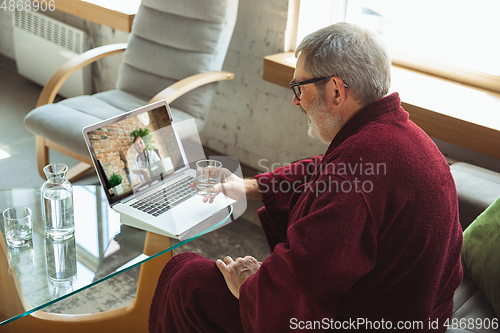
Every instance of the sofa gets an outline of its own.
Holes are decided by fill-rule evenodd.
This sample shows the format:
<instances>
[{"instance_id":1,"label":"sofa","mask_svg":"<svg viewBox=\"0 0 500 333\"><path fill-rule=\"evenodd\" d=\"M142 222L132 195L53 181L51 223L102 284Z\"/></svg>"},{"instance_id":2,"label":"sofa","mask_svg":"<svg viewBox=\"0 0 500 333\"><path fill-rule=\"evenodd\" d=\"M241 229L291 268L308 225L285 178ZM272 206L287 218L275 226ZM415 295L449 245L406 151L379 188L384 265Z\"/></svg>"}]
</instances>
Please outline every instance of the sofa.
<instances>
[{"instance_id":1,"label":"sofa","mask_svg":"<svg viewBox=\"0 0 500 333\"><path fill-rule=\"evenodd\" d=\"M491 263L491 259L486 267L482 264L478 267L467 267L475 264L470 262L471 258L469 254L472 250L488 252L481 247L494 246L493 251L500 250L500 239L498 239L499 246L493 240L488 246L484 240L479 243L471 244L471 235L475 236L472 230L478 222L484 222L486 216L482 214L492 203L500 207L500 174L495 172L465 163L459 162L451 165L451 169L455 182L457 190L459 205L460 222L464 231L464 246L462 252L462 263L464 267L464 277L462 282L455 294L453 315L447 333L472 332L500 332L500 321L497 315L499 311L495 312L493 304L490 300L495 299L500 300L500 294L486 296L491 290L491 284L498 286L500 282L500 277L490 265L500 266L500 261ZM494 212L498 222L500 219L500 210ZM496 233L489 230L489 237L495 237ZM488 281L481 281L482 275L487 276ZM485 253L486 261L490 255ZM479 281L479 286L475 281ZM467 230L468 226L472 228ZM493 226L498 229L497 225Z\"/></svg>"}]
</instances>

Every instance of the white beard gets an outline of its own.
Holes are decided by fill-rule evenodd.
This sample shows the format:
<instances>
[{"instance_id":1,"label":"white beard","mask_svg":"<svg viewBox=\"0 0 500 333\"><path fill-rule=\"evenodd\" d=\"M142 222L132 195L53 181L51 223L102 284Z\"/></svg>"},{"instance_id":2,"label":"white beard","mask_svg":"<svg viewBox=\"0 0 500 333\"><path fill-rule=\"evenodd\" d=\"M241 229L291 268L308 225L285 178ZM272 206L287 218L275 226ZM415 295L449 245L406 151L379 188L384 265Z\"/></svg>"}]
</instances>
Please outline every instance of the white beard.
<instances>
[{"instance_id":1,"label":"white beard","mask_svg":"<svg viewBox=\"0 0 500 333\"><path fill-rule=\"evenodd\" d=\"M308 113L309 119L308 126L309 124L308 133L310 137L318 139L324 143L330 144L333 139L340 129L341 119L340 115L331 115L328 111L324 106L321 101L317 101L319 102L315 102Z\"/></svg>"},{"instance_id":2,"label":"white beard","mask_svg":"<svg viewBox=\"0 0 500 333\"><path fill-rule=\"evenodd\" d=\"M309 118L308 123L308 135L312 138L318 139L323 142L326 143L323 139L317 126L316 123L311 120L311 118Z\"/></svg>"}]
</instances>

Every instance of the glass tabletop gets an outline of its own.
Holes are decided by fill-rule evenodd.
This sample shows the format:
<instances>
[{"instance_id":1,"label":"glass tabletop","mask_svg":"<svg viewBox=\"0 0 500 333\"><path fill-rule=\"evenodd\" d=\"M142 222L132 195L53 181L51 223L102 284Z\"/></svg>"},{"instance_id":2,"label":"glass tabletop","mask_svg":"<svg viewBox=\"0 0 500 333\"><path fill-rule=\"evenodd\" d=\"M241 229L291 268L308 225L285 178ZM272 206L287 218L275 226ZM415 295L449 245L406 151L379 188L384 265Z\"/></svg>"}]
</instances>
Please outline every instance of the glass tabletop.
<instances>
[{"instance_id":1,"label":"glass tabletop","mask_svg":"<svg viewBox=\"0 0 500 333\"><path fill-rule=\"evenodd\" d=\"M1 267L8 267L8 274L1 274L0 279L12 279L25 311L14 316L0 313L0 326L22 317L97 284L109 278L185 244L225 224L232 215L232 206L220 221L197 236L172 245L166 237L154 238L154 254L144 255L146 231L128 226L120 223L120 215L110 208L105 195L100 186L74 186L74 204L75 236L65 241L55 242L45 237L41 208L39 188L27 188L0 190L0 212L12 206L25 206L31 208L33 219L33 244L18 248L9 247L5 244L3 223L0 223L0 230L3 236L0 240L0 261L6 263ZM0 294L0 301L7 305L11 300L5 294Z\"/></svg>"}]
</instances>

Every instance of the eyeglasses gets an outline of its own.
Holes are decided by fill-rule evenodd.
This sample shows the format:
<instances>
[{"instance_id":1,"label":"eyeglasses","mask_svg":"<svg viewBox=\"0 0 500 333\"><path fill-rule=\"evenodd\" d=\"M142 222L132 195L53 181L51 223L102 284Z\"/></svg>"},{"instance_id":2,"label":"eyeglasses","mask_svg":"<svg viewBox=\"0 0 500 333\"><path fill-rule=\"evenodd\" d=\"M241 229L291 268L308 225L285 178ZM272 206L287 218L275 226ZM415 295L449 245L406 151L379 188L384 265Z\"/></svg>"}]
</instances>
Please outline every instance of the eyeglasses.
<instances>
[{"instance_id":1,"label":"eyeglasses","mask_svg":"<svg viewBox=\"0 0 500 333\"><path fill-rule=\"evenodd\" d=\"M290 86L294 93L297 100L300 100L301 93L301 89L300 86L303 85L312 83L327 79L329 79L338 75L332 75L330 76L322 77L318 78L314 78L312 79L299 82L294 82L293 80L290 82ZM348 89L348 86L344 81L344 87Z\"/></svg>"}]
</instances>

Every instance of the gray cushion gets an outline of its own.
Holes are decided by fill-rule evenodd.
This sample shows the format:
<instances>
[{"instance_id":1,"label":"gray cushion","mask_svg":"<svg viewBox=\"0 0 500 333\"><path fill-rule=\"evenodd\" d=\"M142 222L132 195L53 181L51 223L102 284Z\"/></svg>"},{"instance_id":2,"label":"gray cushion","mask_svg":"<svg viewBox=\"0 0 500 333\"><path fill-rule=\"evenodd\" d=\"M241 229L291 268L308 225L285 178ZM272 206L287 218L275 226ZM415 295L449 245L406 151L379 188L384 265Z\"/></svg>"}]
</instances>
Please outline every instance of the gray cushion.
<instances>
[{"instance_id":1,"label":"gray cushion","mask_svg":"<svg viewBox=\"0 0 500 333\"><path fill-rule=\"evenodd\" d=\"M223 22L228 20L227 14L227 10L238 4L236 0L223 1L217 0L185 0L181 1L173 0L168 1L162 0L142 0L142 6L146 6L160 11L173 13L177 15L206 21L217 22Z\"/></svg>"},{"instance_id":2,"label":"gray cushion","mask_svg":"<svg viewBox=\"0 0 500 333\"><path fill-rule=\"evenodd\" d=\"M124 59L126 64L144 72L153 74L153 75L172 79L176 81L191 75L201 72L207 72L211 70L211 54L196 52L189 52L152 42L137 36L132 35L129 39L127 48ZM149 89L153 89L149 96L153 97L160 89L150 85Z\"/></svg>"},{"instance_id":3,"label":"gray cushion","mask_svg":"<svg viewBox=\"0 0 500 333\"><path fill-rule=\"evenodd\" d=\"M454 297L454 307L452 319L455 317L459 324L460 320L470 325L465 329L460 329L460 326L448 329L446 333L471 332L500 332L500 329L495 329L491 328L487 329L480 327L479 322L483 325L489 320L491 325L493 323L499 324L498 319L491 305L488 300L482 292L474 283L470 278L465 275L461 284L456 291ZM472 325L468 320L479 320ZM452 320L449 324L453 324Z\"/></svg>"},{"instance_id":4,"label":"gray cushion","mask_svg":"<svg viewBox=\"0 0 500 333\"><path fill-rule=\"evenodd\" d=\"M88 150L82 135L82 129L87 126L137 108L145 105L148 101L122 91L116 90L112 90L88 96L81 96L67 99L55 104L45 105L34 110L27 115L25 119L25 126L33 133L48 139L71 151L83 156L89 156ZM171 108L173 118L176 123L193 117L188 114L175 108ZM201 120L194 119L199 131L203 124Z\"/></svg>"},{"instance_id":5,"label":"gray cushion","mask_svg":"<svg viewBox=\"0 0 500 333\"><path fill-rule=\"evenodd\" d=\"M208 22L193 18L186 17L167 12L160 11L144 7L138 12L134 26L134 35L155 43L177 49L211 54L218 46L218 39L223 27L220 22ZM161 32L168 31L176 31L178 30L185 33L166 34ZM191 34L186 31L202 31L204 33ZM157 30L158 26L162 26L160 34ZM143 15L146 19L141 19Z\"/></svg>"},{"instance_id":6,"label":"gray cushion","mask_svg":"<svg viewBox=\"0 0 500 333\"><path fill-rule=\"evenodd\" d=\"M459 202L459 211L460 221L464 231L468 226L473 221L491 204L500 197L500 174L489 170L465 163L459 162L451 165L451 171L456 185Z\"/></svg>"},{"instance_id":7,"label":"gray cushion","mask_svg":"<svg viewBox=\"0 0 500 333\"><path fill-rule=\"evenodd\" d=\"M143 1L134 21L133 30L129 37L128 45L124 58L124 63L120 66L117 88L150 99L162 89L179 80L197 73L221 70L235 24L238 0L190 0L186 1L168 0L148 0ZM172 103L172 107L182 110L196 118L206 120L211 103L215 85L211 84L195 90Z\"/></svg>"},{"instance_id":8,"label":"gray cushion","mask_svg":"<svg viewBox=\"0 0 500 333\"><path fill-rule=\"evenodd\" d=\"M145 104L147 101L122 91L112 90L90 96L87 95L66 99L58 103L45 105L35 109L27 115L24 121L26 128L33 133L48 139L71 151L83 156L89 156L88 150L82 135L82 129L87 126L111 117L116 116Z\"/></svg>"}]
</instances>

